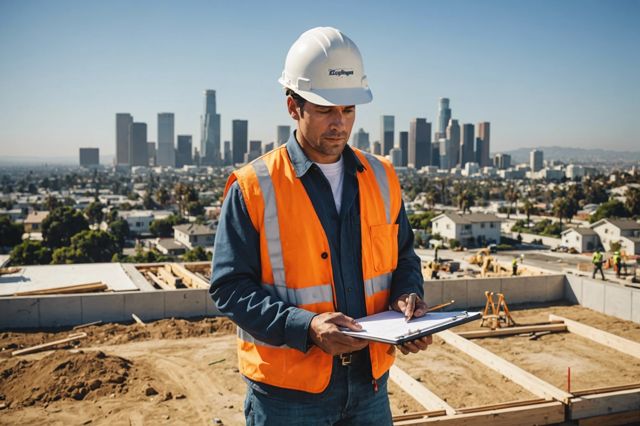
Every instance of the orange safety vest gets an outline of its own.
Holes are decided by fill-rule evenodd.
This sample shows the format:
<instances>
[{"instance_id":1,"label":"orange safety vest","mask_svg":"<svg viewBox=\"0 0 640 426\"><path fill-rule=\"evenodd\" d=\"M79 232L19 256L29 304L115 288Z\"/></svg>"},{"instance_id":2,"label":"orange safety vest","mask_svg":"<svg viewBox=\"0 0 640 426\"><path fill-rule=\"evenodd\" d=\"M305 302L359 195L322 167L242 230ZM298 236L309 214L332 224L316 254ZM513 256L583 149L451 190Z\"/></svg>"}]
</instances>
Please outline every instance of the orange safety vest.
<instances>
[{"instance_id":1,"label":"orange safety vest","mask_svg":"<svg viewBox=\"0 0 640 426\"><path fill-rule=\"evenodd\" d=\"M320 221L301 181L297 178L284 144L236 171L229 177L225 190L225 196L232 184L237 180L251 220L260 237L261 279L263 288L273 295L300 308L317 313L336 311L335 291L328 240ZM367 153L353 149L366 169L358 174L361 226L362 266L367 315L388 310L391 281L398 259L397 235L399 226L395 223L401 207L401 190L393 167L386 161ZM238 326L238 353L240 372L251 380L279 387L313 393L321 393L329 385L333 357L314 345L305 353L287 346L274 346L256 339ZM378 379L390 368L395 358L393 346L375 342L369 344L373 378Z\"/></svg>"}]
</instances>

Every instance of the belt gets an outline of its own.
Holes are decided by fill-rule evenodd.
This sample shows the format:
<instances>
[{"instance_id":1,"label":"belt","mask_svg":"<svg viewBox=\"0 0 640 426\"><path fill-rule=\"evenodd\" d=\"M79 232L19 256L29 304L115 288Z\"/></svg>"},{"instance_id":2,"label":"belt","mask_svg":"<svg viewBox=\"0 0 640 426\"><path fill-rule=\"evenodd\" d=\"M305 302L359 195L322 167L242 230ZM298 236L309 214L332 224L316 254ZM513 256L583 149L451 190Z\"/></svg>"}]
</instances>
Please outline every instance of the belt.
<instances>
[{"instance_id":1,"label":"belt","mask_svg":"<svg viewBox=\"0 0 640 426\"><path fill-rule=\"evenodd\" d=\"M347 366L351 365L353 357L352 358L352 353L348 353L344 354L340 354L339 356L341 363L342 366Z\"/></svg>"},{"instance_id":2,"label":"belt","mask_svg":"<svg viewBox=\"0 0 640 426\"><path fill-rule=\"evenodd\" d=\"M342 366L359 365L363 365L368 359L368 349L367 348L354 352L346 353L338 355L341 367Z\"/></svg>"}]
</instances>

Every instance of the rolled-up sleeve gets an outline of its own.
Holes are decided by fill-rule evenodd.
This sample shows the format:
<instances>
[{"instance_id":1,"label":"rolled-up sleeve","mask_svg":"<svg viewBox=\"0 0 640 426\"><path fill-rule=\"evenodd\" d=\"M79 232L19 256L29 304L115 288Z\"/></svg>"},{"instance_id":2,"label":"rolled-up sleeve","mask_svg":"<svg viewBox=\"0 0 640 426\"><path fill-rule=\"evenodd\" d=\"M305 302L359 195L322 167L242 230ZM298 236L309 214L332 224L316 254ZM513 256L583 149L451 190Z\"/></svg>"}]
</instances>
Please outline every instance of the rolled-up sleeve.
<instances>
[{"instance_id":1,"label":"rolled-up sleeve","mask_svg":"<svg viewBox=\"0 0 640 426\"><path fill-rule=\"evenodd\" d=\"M311 320L316 314L293 306L267 292L261 285L260 238L250 218L237 181L231 187L223 203L215 239L211 281L209 293L218 310L255 338L271 345L285 345L304 352L308 350L308 330Z\"/></svg>"},{"instance_id":2,"label":"rolled-up sleeve","mask_svg":"<svg viewBox=\"0 0 640 426\"><path fill-rule=\"evenodd\" d=\"M404 208L403 202L396 222L399 226L398 237L398 262L396 270L393 272L390 299L391 303L403 294L409 294L415 291L422 299L424 296L423 279L421 271L421 262L414 250L414 236Z\"/></svg>"}]
</instances>

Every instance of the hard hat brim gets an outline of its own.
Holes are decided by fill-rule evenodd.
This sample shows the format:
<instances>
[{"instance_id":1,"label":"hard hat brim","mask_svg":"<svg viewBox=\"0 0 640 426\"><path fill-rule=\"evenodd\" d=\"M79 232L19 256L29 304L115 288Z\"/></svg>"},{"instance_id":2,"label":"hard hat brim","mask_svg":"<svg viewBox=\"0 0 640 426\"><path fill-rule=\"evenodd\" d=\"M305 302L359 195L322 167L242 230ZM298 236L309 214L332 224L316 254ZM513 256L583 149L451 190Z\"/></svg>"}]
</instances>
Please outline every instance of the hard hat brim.
<instances>
[{"instance_id":1,"label":"hard hat brim","mask_svg":"<svg viewBox=\"0 0 640 426\"><path fill-rule=\"evenodd\" d=\"M298 90L293 90L299 95L306 100L314 104L322 106L337 106L356 105L370 103L372 100L372 94L370 88L360 88L346 89L342 88L340 89L323 89L310 91Z\"/></svg>"}]
</instances>

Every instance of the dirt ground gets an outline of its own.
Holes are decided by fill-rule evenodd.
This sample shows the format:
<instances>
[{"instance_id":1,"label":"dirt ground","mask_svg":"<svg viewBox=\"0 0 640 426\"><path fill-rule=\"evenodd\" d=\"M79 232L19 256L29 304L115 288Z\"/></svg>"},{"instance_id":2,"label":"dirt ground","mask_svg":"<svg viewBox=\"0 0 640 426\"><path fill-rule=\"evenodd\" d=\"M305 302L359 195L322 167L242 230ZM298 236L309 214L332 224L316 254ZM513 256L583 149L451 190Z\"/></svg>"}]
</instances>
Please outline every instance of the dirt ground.
<instances>
[{"instance_id":1,"label":"dirt ground","mask_svg":"<svg viewBox=\"0 0 640 426\"><path fill-rule=\"evenodd\" d=\"M223 319L203 319L198 321L162 320L144 326L138 325L106 324L83 329L89 336L62 349L11 358L9 353L16 349L66 337L71 331L32 332L0 332L0 424L64 425L69 424L132 424L214 424L216 418L226 425L245 424L242 412L245 384L238 373L233 324ZM571 366L573 390L640 382L640 361L568 333L544 335L535 341L522 337L475 339L477 343L560 388L566 389L566 367ZM537 398L525 390L435 337L433 346L425 353L398 357L397 365L456 408ZM548 306L513 311L517 323L543 322L552 312L636 341L640 341L640 324L620 320L577 306ZM393 415L425 410L395 384L390 382L389 390ZM479 323L470 323L454 330L478 330Z\"/></svg>"}]
</instances>

